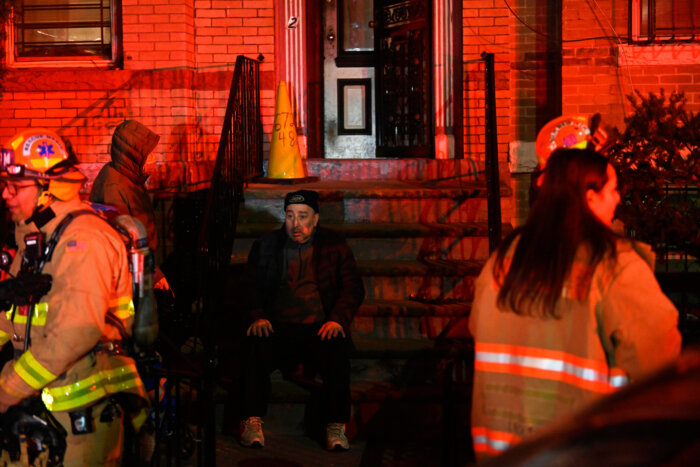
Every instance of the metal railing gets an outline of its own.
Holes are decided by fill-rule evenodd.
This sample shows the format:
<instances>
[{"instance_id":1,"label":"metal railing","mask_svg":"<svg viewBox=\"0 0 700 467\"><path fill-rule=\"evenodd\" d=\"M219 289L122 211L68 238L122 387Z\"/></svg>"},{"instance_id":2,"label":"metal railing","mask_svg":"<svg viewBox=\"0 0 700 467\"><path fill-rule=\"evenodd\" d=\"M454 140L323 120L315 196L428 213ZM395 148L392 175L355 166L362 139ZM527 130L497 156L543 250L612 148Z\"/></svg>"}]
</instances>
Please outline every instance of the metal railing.
<instances>
[{"instance_id":1,"label":"metal railing","mask_svg":"<svg viewBox=\"0 0 700 467\"><path fill-rule=\"evenodd\" d=\"M242 56L237 56L212 179L206 195L206 203L197 242L197 295L196 312L190 317L193 322L190 356L153 375L156 381L165 380L165 404L157 404L161 411L155 413L158 427L156 453L152 465L180 465L183 459L196 452L197 466L216 466L216 437L214 389L216 384L217 352L215 341L216 323L222 307L226 280L228 275L244 183L262 174L262 128L260 114L260 82L259 61ZM196 429L190 429L188 423L196 423ZM186 392L188 397L180 397Z\"/></svg>"},{"instance_id":2,"label":"metal railing","mask_svg":"<svg viewBox=\"0 0 700 467\"><path fill-rule=\"evenodd\" d=\"M495 75L494 54L483 52L482 57L485 64L485 134L486 138L485 145L485 164L487 195L489 249L491 253L500 243L502 232L501 220L499 167L498 160L498 148L495 87Z\"/></svg>"},{"instance_id":3,"label":"metal railing","mask_svg":"<svg viewBox=\"0 0 700 467\"><path fill-rule=\"evenodd\" d=\"M260 116L260 92L259 62L243 56L238 56L233 77L214 170L208 194L204 216L197 249L206 262L201 291L204 296L215 284L211 283L210 279L218 280L230 263L239 205L243 198L243 183L263 174L262 163L262 128Z\"/></svg>"},{"instance_id":4,"label":"metal railing","mask_svg":"<svg viewBox=\"0 0 700 467\"><path fill-rule=\"evenodd\" d=\"M217 360L215 341L216 316L223 302L225 283L230 265L240 203L243 199L243 182L262 174L262 129L260 115L260 87L259 62L239 55L236 62L213 175L207 198L206 206L198 243L199 286L200 298L198 305L203 346L203 371L202 394L197 395L202 407L203 435L203 445L198 459L202 465L211 466L216 465L215 412L214 392Z\"/></svg>"}]
</instances>

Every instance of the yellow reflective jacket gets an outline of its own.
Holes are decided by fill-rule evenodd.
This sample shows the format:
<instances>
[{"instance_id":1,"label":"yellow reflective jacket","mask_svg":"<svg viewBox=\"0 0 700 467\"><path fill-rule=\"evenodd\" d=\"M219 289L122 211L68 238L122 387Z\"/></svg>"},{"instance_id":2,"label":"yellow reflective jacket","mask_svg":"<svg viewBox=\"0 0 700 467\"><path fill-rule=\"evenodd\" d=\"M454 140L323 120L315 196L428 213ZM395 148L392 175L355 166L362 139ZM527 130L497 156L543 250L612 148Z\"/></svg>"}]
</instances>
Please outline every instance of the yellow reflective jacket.
<instances>
[{"instance_id":1,"label":"yellow reflective jacket","mask_svg":"<svg viewBox=\"0 0 700 467\"><path fill-rule=\"evenodd\" d=\"M592 272L579 255L575 261L557 306L559 319L524 316L497 307L498 284L493 277L494 255L490 258L477 280L469 327L475 342L475 363L471 415L473 444L477 458L497 454L604 395L674 360L680 354L681 340L677 327L678 312L660 289L650 266L630 242L621 240L617 244L617 257L603 260ZM515 241L505 259L507 264L515 248Z\"/></svg>"},{"instance_id":2,"label":"yellow reflective jacket","mask_svg":"<svg viewBox=\"0 0 700 467\"><path fill-rule=\"evenodd\" d=\"M49 410L68 411L91 405L108 395L127 392L141 397L145 408L148 399L133 359L123 355L111 355L107 352L94 350L99 341L120 341L121 337L118 329L106 323L106 316L109 310L120 319L130 334L133 320L133 306L131 302L131 275L128 268L127 253L122 239L106 222L95 215L79 215L74 218L61 235L50 262L41 271L53 277L51 291L41 298L33 313L29 350L16 359L6 363L0 374L0 399L4 404L13 405L25 398L41 392L42 399ZM12 340L15 349L23 350L27 309L18 308L0 313L0 345ZM51 206L57 216L42 227L46 243L62 219L69 213L89 209L88 205L76 198L69 201L54 201ZM19 249L11 268L12 275L17 275L24 250L24 235L37 229L33 223L29 225L22 223L17 225L15 234Z\"/></svg>"}]
</instances>

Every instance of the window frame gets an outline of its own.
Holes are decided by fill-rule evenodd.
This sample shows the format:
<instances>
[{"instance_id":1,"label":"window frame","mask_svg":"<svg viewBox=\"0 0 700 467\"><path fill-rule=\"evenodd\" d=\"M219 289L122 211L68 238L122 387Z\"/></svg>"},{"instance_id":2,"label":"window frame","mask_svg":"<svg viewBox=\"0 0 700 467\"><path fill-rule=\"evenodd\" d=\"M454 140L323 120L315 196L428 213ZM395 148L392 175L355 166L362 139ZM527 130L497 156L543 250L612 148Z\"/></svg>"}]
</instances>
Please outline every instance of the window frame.
<instances>
[{"instance_id":1,"label":"window frame","mask_svg":"<svg viewBox=\"0 0 700 467\"><path fill-rule=\"evenodd\" d=\"M674 43L693 43L700 42L700 24L696 25L692 25L694 32L680 35L672 34L658 35L655 26L655 7L657 0L629 0L628 7L628 39L631 44L651 44ZM643 15L645 11L647 16L646 25L646 31L643 31ZM692 0L683 0L692 4Z\"/></svg>"},{"instance_id":2,"label":"window frame","mask_svg":"<svg viewBox=\"0 0 700 467\"><path fill-rule=\"evenodd\" d=\"M6 24L5 56L7 68L33 68L82 67L115 68L123 66L122 29L122 9L121 0L110 0L111 57L83 55L67 56L32 57L17 57L15 40L16 32L16 20L14 10Z\"/></svg>"}]
</instances>

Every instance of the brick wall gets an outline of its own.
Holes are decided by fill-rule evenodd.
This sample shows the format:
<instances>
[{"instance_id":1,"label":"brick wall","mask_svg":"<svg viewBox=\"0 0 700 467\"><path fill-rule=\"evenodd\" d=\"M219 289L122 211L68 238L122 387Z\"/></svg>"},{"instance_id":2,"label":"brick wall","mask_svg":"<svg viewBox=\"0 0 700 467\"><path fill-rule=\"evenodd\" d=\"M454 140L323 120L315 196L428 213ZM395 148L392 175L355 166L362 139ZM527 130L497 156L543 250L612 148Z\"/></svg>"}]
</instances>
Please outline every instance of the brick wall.
<instances>
[{"instance_id":1,"label":"brick wall","mask_svg":"<svg viewBox=\"0 0 700 467\"><path fill-rule=\"evenodd\" d=\"M659 93L662 88L667 92L686 92L690 110L700 111L700 45L627 46L628 2L613 0L563 0L562 9L562 114L592 114L599 111L607 122L624 129L624 117L631 109L626 96L636 91ZM482 154L483 132L480 128L482 115L482 64L477 61L482 51L494 52L497 64L498 114L503 127L499 129L499 153L503 158L507 152L501 145L513 140L534 141L537 133L535 110L544 103L537 101L538 89L537 74L546 64L545 45L547 31L542 11L546 4L545 0L508 0L508 7L503 0L463 0L463 43L465 108L465 154Z\"/></svg>"},{"instance_id":2,"label":"brick wall","mask_svg":"<svg viewBox=\"0 0 700 467\"><path fill-rule=\"evenodd\" d=\"M700 46L687 44L669 44L661 46L641 46L617 45L627 41L628 29L627 3L613 0L599 0L592 4L583 0L565 0L563 15L564 44L563 53L563 114L589 114L600 112L606 121L624 130L624 117L631 109L626 96L637 90L645 94L651 92L659 94L662 87L667 94L673 91L686 93L689 102L688 109L697 112L700 108Z\"/></svg>"},{"instance_id":3,"label":"brick wall","mask_svg":"<svg viewBox=\"0 0 700 467\"><path fill-rule=\"evenodd\" d=\"M71 138L83 164L100 164L107 161L112 128L124 118L137 118L158 132L163 137L152 158L156 174L149 183L155 188L186 182L196 183L206 177L215 154L236 55L263 56L262 69L263 126L268 139L274 118L275 83L274 8L278 7L274 0L217 1L211 0L123 0L123 70L109 70L93 68L69 69L62 68L12 69L3 81L5 92L0 101L0 138L5 138L28 126L45 125ZM692 111L700 109L700 48L691 46L634 47L617 45L627 36L627 2L614 0L563 0L563 114L600 112L608 122L620 126L629 108L625 96L636 90L644 92L685 91ZM462 0L463 116L464 155L479 159L484 157L484 69L481 52L495 53L496 71L499 158L506 162L510 141L534 141L536 136L537 72L543 65L540 49L543 40L532 30L542 28L541 0L471 0ZM528 26L515 19L516 13Z\"/></svg>"},{"instance_id":4,"label":"brick wall","mask_svg":"<svg viewBox=\"0 0 700 467\"><path fill-rule=\"evenodd\" d=\"M241 54L254 58L264 56L261 68L264 130L269 138L274 110L274 61L273 0L239 1L149 0L123 0L123 69L113 70L90 68L70 69L55 67L10 70L3 81L4 93L0 101L0 139L4 139L27 127L47 127L70 139L88 176L92 178L103 163L109 161L109 145L114 127L125 118L137 119L159 134L161 139L149 161L149 189L180 187L185 183L195 187L209 178L216 153L236 57Z\"/></svg>"},{"instance_id":5,"label":"brick wall","mask_svg":"<svg viewBox=\"0 0 700 467\"><path fill-rule=\"evenodd\" d=\"M483 160L485 152L485 99L484 61L480 59L483 52L494 53L496 73L496 109L498 124L498 148L499 158L504 158L507 153L508 141L512 139L511 112L511 81L509 76L510 64L512 59L511 40L511 32L507 9L501 0L462 0L462 16L463 24L462 38L463 46L463 96L464 156Z\"/></svg>"},{"instance_id":6,"label":"brick wall","mask_svg":"<svg viewBox=\"0 0 700 467\"><path fill-rule=\"evenodd\" d=\"M507 8L501 0L462 0L462 18L463 24L462 38L463 48L462 54L463 64L463 105L464 157L479 160L485 160L485 64L481 56L484 52L494 54L495 73L498 157L501 162L501 181L509 184L515 189L514 180L507 176L503 162L507 161L508 143L514 138L513 129L513 109L511 69L511 63L513 59L512 36L512 27ZM515 217L512 202L501 202L502 218L504 222L513 222Z\"/></svg>"},{"instance_id":7,"label":"brick wall","mask_svg":"<svg viewBox=\"0 0 700 467\"><path fill-rule=\"evenodd\" d=\"M684 92L688 100L687 110L700 112L700 45L684 44L670 44L655 46L628 45L628 1L610 0L562 0L562 115L601 113L605 122L624 130L624 118L632 110L627 97L635 91L659 93ZM499 157L502 162L507 159L507 149L501 147L510 141L533 142L537 137L536 113L545 102L537 101L542 92L538 78L546 66L546 32L542 11L547 5L546 0L508 0L508 7L503 0L463 0L464 41L465 131L465 155L479 155L483 152L481 123L483 104L480 100L482 65L476 61L481 50L496 53L499 121ZM527 195L527 178L515 176L509 179L517 202ZM514 219L516 223L525 219L527 207L523 202L517 205L523 207Z\"/></svg>"}]
</instances>

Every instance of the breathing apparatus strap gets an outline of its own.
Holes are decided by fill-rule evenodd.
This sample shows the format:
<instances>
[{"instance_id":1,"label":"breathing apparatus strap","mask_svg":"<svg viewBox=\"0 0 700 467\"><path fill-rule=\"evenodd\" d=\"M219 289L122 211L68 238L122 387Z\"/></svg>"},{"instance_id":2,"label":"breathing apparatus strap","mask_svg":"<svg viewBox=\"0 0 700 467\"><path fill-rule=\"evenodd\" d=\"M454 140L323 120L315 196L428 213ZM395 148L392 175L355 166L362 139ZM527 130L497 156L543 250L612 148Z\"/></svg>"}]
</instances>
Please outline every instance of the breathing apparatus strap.
<instances>
[{"instance_id":1,"label":"breathing apparatus strap","mask_svg":"<svg viewBox=\"0 0 700 467\"><path fill-rule=\"evenodd\" d=\"M53 232L51 237L46 246L44 254L39 267L39 272L43 268L45 264L51 260L54 251L62 234L71 222L76 218L83 215L93 215L98 218L104 220L100 215L89 209L84 209L69 213L64 217ZM106 316L106 322L117 329L125 342L129 342L130 338L122 322L112 312L108 312ZM121 229L116 227L111 223L105 220L105 222L121 236L131 241L131 237Z\"/></svg>"}]
</instances>

